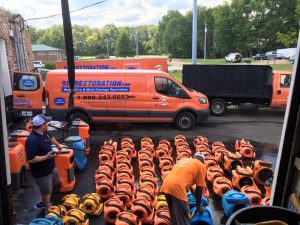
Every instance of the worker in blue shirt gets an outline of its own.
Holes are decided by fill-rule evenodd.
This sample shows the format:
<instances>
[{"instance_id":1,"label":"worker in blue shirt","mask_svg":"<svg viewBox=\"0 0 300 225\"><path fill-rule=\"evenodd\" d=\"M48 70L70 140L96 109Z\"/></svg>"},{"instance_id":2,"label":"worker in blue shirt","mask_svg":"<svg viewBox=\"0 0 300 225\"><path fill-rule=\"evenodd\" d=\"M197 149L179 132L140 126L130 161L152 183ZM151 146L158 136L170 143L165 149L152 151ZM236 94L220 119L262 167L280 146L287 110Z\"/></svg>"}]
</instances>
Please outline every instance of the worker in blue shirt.
<instances>
[{"instance_id":1,"label":"worker in blue shirt","mask_svg":"<svg viewBox=\"0 0 300 225\"><path fill-rule=\"evenodd\" d=\"M39 189L40 193L40 200L33 206L37 209L48 209L50 202L52 187L60 183L59 177L57 171L55 167L55 158L58 154L59 150L66 146L60 144L54 137L47 132L48 124L52 119L41 114L34 117L32 121L33 127L33 131L29 136L25 144L27 158L29 165L30 171ZM56 145L58 150L52 151L51 145Z\"/></svg>"}]
</instances>

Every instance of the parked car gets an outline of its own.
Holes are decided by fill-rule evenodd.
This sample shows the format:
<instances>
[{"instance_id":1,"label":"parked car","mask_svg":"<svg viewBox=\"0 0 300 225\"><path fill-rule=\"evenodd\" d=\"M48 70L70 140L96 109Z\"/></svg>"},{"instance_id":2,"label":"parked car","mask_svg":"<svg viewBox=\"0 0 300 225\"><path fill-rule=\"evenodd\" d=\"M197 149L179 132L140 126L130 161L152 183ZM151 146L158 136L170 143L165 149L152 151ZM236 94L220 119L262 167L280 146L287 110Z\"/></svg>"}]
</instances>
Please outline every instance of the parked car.
<instances>
[{"instance_id":1,"label":"parked car","mask_svg":"<svg viewBox=\"0 0 300 225\"><path fill-rule=\"evenodd\" d=\"M238 53L231 53L226 56L225 57L225 62L241 62L242 60L242 54Z\"/></svg>"},{"instance_id":2,"label":"parked car","mask_svg":"<svg viewBox=\"0 0 300 225\"><path fill-rule=\"evenodd\" d=\"M283 59L284 58L282 54L279 54L275 51L270 51L266 53L267 59L270 60L279 59Z\"/></svg>"},{"instance_id":3,"label":"parked car","mask_svg":"<svg viewBox=\"0 0 300 225\"><path fill-rule=\"evenodd\" d=\"M294 55L290 57L289 56L288 60L291 64L295 64L294 63L296 59L296 55Z\"/></svg>"},{"instance_id":4,"label":"parked car","mask_svg":"<svg viewBox=\"0 0 300 225\"><path fill-rule=\"evenodd\" d=\"M259 53L257 54L252 57L254 61L255 60L267 60L268 58L266 54L264 53Z\"/></svg>"},{"instance_id":5,"label":"parked car","mask_svg":"<svg viewBox=\"0 0 300 225\"><path fill-rule=\"evenodd\" d=\"M44 67L44 65L43 61L34 61L33 64L34 64L34 68L40 68Z\"/></svg>"}]
</instances>

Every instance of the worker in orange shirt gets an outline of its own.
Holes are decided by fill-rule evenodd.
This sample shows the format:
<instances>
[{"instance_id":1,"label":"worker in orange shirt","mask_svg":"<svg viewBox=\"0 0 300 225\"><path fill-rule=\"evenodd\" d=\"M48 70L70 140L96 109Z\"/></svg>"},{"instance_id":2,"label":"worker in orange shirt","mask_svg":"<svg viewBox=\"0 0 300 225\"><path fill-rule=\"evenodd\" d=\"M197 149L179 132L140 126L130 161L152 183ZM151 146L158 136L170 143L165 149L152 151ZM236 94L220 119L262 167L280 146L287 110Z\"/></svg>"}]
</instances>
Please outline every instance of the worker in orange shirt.
<instances>
[{"instance_id":1,"label":"worker in orange shirt","mask_svg":"<svg viewBox=\"0 0 300 225\"><path fill-rule=\"evenodd\" d=\"M198 212L202 213L203 209L200 204L202 196L202 188L206 188L205 175L206 177L206 168L204 163L205 159L204 153L197 152L193 157L193 159L190 158L182 159L176 163L171 172L166 176L164 180L161 188L161 192L165 194L169 209L171 218L171 225L190 225L189 212L189 205L187 195L187 190L192 189L193 184L197 186L195 191L196 197L196 203Z\"/></svg>"}]
</instances>

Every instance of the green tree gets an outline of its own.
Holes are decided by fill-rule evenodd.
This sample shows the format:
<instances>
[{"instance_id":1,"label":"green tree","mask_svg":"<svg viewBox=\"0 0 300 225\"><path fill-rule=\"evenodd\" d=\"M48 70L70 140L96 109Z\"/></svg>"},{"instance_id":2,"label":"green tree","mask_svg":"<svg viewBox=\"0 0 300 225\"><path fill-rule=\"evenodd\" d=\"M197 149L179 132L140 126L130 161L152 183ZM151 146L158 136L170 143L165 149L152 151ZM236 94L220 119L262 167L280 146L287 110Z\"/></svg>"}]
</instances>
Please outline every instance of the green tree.
<instances>
[{"instance_id":1,"label":"green tree","mask_svg":"<svg viewBox=\"0 0 300 225\"><path fill-rule=\"evenodd\" d=\"M125 28L124 28L120 30L120 33L116 43L116 52L118 56L124 57L133 56L135 55L134 40L133 41L130 37L129 30Z\"/></svg>"},{"instance_id":2,"label":"green tree","mask_svg":"<svg viewBox=\"0 0 300 225\"><path fill-rule=\"evenodd\" d=\"M279 32L276 33L276 42L279 43L283 44L283 46L287 48L292 47L296 47L297 44L298 32L294 31L288 31L287 33L283 33Z\"/></svg>"},{"instance_id":3,"label":"green tree","mask_svg":"<svg viewBox=\"0 0 300 225\"><path fill-rule=\"evenodd\" d=\"M42 35L38 38L37 43L42 44L48 45L54 47L61 49L65 49L64 36L63 30L63 26L61 25L54 25L50 27L41 31Z\"/></svg>"}]
</instances>

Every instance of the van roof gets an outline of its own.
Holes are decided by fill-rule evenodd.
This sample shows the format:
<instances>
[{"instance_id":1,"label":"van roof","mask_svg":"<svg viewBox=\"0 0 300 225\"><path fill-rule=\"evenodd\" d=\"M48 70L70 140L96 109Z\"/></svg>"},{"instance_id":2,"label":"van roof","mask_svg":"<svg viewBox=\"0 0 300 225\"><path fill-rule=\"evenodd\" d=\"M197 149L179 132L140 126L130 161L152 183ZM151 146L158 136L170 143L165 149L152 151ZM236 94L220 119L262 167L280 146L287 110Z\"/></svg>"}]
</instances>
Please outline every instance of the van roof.
<instances>
[{"instance_id":1,"label":"van roof","mask_svg":"<svg viewBox=\"0 0 300 225\"><path fill-rule=\"evenodd\" d=\"M149 73L160 74L167 74L167 73L163 71L154 70L150 70L132 69L133 70L127 69L105 69L101 70L89 69L75 69L75 73L78 72L83 72L86 74L102 74L107 73L114 74L119 73L136 74L136 73L141 74ZM56 73L63 74L67 73L67 69L57 69L49 71L49 73Z\"/></svg>"}]
</instances>

